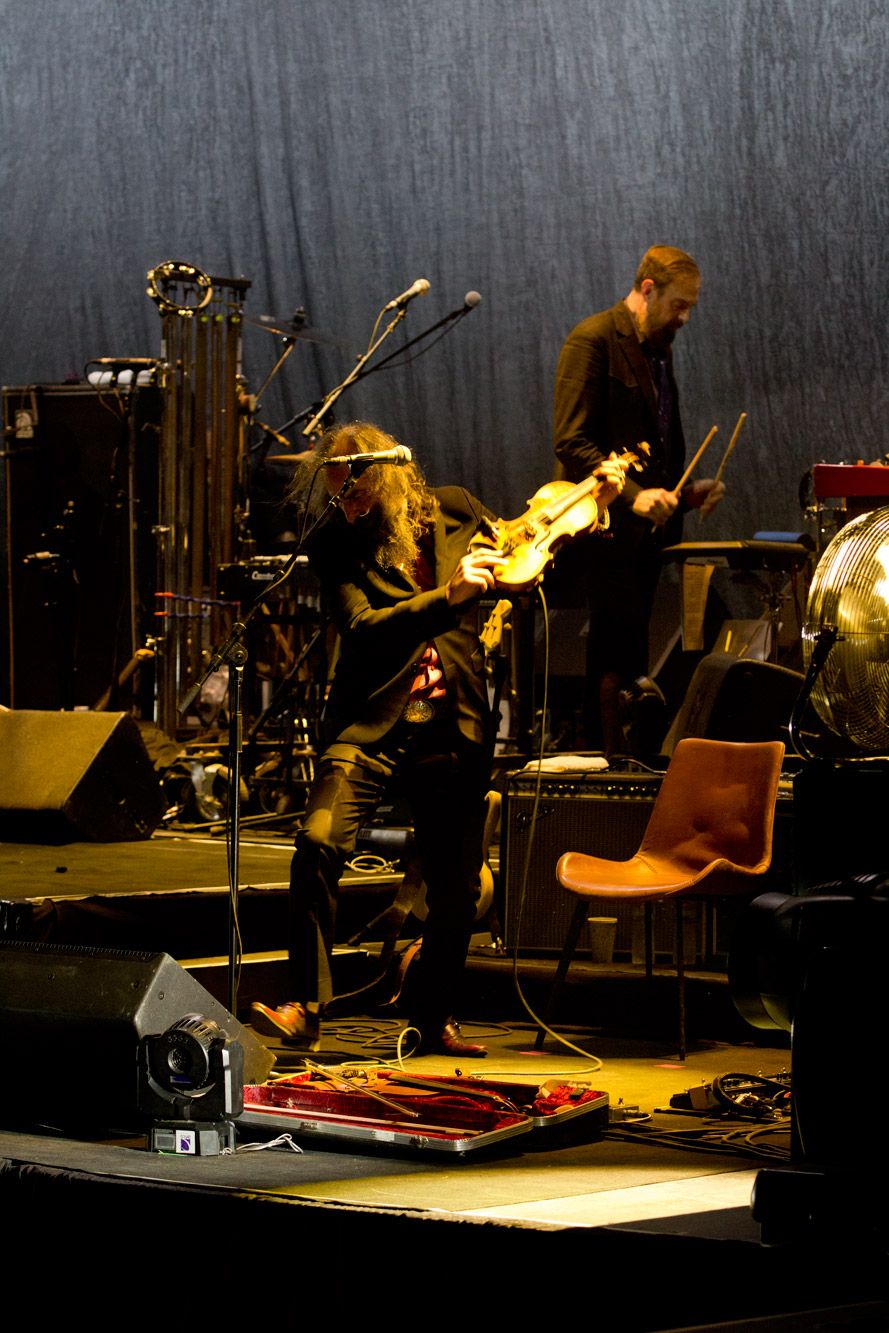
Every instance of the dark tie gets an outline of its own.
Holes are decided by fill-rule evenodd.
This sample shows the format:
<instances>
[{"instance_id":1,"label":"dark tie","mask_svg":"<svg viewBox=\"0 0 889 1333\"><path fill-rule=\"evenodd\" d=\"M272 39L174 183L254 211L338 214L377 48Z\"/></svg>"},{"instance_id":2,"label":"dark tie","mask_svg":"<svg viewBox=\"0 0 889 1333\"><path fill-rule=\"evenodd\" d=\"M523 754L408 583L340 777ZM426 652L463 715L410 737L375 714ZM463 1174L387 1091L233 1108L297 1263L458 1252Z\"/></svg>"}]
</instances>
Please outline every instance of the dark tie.
<instances>
[{"instance_id":1,"label":"dark tie","mask_svg":"<svg viewBox=\"0 0 889 1333\"><path fill-rule=\"evenodd\" d=\"M666 357L655 357L652 363L658 402L658 427L661 444L666 450L670 441L673 402L672 397L672 391L668 371Z\"/></svg>"}]
</instances>

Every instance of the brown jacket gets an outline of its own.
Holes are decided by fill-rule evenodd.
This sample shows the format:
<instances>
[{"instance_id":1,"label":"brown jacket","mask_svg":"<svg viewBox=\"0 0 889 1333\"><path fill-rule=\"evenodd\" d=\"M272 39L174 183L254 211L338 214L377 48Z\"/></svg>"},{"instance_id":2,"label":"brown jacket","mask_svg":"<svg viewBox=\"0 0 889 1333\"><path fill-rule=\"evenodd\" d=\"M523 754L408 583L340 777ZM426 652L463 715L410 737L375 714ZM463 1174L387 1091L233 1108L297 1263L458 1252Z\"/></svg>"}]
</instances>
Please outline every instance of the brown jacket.
<instances>
[{"instance_id":1,"label":"brown jacket","mask_svg":"<svg viewBox=\"0 0 889 1333\"><path fill-rule=\"evenodd\" d=\"M642 441L649 443L652 453L642 472L629 472L623 494L613 508L616 520L628 508L642 487L673 487L682 474L685 452L676 385L672 375L672 357L668 352L668 368L672 388L673 416L670 453L666 456L658 443L657 400L651 373L626 305L622 300L609 310L588 317L571 331L562 349L556 374L554 416L554 441L557 458L567 479L577 481L588 475L612 450L621 453L633 449Z\"/></svg>"}]
</instances>

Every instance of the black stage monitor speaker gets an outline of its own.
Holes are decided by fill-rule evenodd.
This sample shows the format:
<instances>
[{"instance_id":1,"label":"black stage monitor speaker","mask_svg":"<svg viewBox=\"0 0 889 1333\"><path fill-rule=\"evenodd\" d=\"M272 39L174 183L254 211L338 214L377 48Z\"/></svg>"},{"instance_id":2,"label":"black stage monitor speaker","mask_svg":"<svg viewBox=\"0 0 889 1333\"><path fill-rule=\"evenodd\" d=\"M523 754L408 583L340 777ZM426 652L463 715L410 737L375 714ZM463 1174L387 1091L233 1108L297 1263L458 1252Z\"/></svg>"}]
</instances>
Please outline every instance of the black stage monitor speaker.
<instances>
[{"instance_id":1,"label":"black stage monitor speaker","mask_svg":"<svg viewBox=\"0 0 889 1333\"><path fill-rule=\"evenodd\" d=\"M740 742L786 741L788 724L804 679L801 674L773 663L739 657L728 653L711 653L702 659L696 668L683 703L662 746L663 753L671 756L679 739L690 737Z\"/></svg>"},{"instance_id":2,"label":"black stage monitor speaker","mask_svg":"<svg viewBox=\"0 0 889 1333\"><path fill-rule=\"evenodd\" d=\"M139 1129L143 1121L137 1105L137 1051L142 1037L162 1034L184 1017L196 1014L215 1022L244 1049L244 1083L264 1082L275 1061L266 1048L169 955L22 942L1 942L0 947L0 1069L3 1083L0 1116L6 1125L42 1124L64 1128Z\"/></svg>"},{"instance_id":3,"label":"black stage monitor speaker","mask_svg":"<svg viewBox=\"0 0 889 1333\"><path fill-rule=\"evenodd\" d=\"M121 841L147 838L160 822L164 806L160 782L133 717L122 713L13 711L0 714L0 836L10 841L62 841L69 840Z\"/></svg>"}]
</instances>

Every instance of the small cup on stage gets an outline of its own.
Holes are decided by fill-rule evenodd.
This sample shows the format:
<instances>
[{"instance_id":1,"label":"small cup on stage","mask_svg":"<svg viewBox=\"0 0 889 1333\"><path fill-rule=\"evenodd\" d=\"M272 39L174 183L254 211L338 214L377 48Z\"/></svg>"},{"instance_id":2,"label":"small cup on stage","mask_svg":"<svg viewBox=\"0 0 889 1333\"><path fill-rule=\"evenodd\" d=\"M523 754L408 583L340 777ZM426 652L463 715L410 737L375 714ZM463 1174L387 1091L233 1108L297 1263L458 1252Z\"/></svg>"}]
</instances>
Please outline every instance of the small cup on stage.
<instances>
[{"instance_id":1,"label":"small cup on stage","mask_svg":"<svg viewBox=\"0 0 889 1333\"><path fill-rule=\"evenodd\" d=\"M610 964L613 960L613 956L617 925L617 917L589 917L587 921L591 953L591 962L595 964Z\"/></svg>"}]
</instances>

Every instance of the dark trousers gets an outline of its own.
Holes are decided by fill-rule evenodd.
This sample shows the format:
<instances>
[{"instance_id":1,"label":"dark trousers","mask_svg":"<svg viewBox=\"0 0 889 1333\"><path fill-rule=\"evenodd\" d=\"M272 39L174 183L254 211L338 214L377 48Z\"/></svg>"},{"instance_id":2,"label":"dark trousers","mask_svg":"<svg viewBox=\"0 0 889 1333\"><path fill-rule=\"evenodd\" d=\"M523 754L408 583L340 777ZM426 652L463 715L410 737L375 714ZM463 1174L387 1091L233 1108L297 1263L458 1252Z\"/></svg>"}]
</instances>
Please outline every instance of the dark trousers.
<instances>
[{"instance_id":1,"label":"dark trousers","mask_svg":"<svg viewBox=\"0 0 889 1333\"><path fill-rule=\"evenodd\" d=\"M294 1000L324 1004L333 997L330 962L334 938L338 885L345 863L355 849L358 831L396 780L412 807L416 847L426 887L427 917L418 969L414 1021L431 1026L445 1021L454 1010L478 900L486 794L490 775L491 754L487 747L467 741L449 719L422 724L398 724L378 745L361 747L336 742L322 756L310 794L291 867L289 956Z\"/></svg>"},{"instance_id":2,"label":"dark trousers","mask_svg":"<svg viewBox=\"0 0 889 1333\"><path fill-rule=\"evenodd\" d=\"M624 750L619 701L620 691L649 671L649 625L661 568L661 544L657 534L631 532L611 538L604 536L594 548L588 583L590 615L587 643L584 718L587 746L612 754Z\"/></svg>"}]
</instances>

